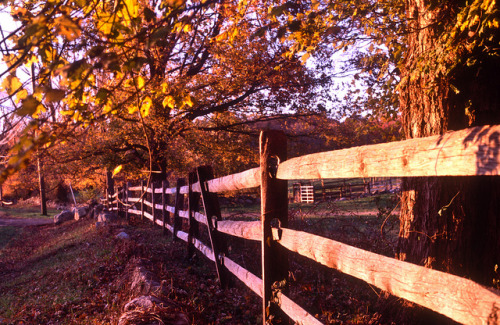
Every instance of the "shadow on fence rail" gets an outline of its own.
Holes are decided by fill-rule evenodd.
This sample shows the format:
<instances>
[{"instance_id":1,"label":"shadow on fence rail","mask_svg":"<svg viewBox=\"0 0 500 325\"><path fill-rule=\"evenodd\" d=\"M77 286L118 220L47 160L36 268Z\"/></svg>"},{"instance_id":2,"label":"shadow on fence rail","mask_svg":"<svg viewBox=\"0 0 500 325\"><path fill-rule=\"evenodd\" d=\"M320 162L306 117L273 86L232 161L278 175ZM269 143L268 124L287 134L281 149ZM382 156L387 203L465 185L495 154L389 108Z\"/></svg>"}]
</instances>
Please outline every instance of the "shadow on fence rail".
<instances>
[{"instance_id":1,"label":"shadow on fence rail","mask_svg":"<svg viewBox=\"0 0 500 325\"><path fill-rule=\"evenodd\" d=\"M496 324L500 322L500 296L492 289L486 288L470 280L373 253L326 238L308 233L287 228L288 217L287 180L363 177L463 176L482 175L500 175L499 162L489 162L486 169L477 165L477 154L484 151L484 146L491 146L490 136L500 133L500 126L476 128L447 133L439 136L366 146L313 154L286 160L286 137L280 131L263 131L260 138L260 167L215 179L210 167L203 166L190 173L187 182L180 178L173 188L164 180L161 184L141 182L140 186L132 186L128 183L115 193L108 195L109 206L127 218L133 214L150 220L172 234L174 239L187 242L190 257L195 249L214 262L221 285L228 285L228 277L231 273L262 298L263 323L284 313L298 324L322 324L287 296L288 251L297 253L319 263L360 279L393 295L421 305L461 323L472 324ZM217 193L239 190L260 187L261 193L261 221L222 221ZM220 233L261 242L262 252L262 279L256 276L226 256L226 245ZM199 225L204 225L208 232L210 244L206 245L199 239ZM187 219L188 232L181 230L181 219ZM200 202L204 212L200 213ZM184 206L186 196L188 204ZM474 134L474 141L469 141Z\"/></svg>"}]
</instances>

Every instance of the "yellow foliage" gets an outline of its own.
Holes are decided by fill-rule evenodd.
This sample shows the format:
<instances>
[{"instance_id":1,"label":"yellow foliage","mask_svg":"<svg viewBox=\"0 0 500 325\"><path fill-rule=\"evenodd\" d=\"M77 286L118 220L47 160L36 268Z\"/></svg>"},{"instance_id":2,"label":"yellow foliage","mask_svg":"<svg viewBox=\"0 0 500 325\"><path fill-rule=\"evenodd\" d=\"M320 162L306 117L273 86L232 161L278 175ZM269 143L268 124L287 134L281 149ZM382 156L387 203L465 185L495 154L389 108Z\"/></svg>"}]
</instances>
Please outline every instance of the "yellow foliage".
<instances>
[{"instance_id":1,"label":"yellow foliage","mask_svg":"<svg viewBox=\"0 0 500 325\"><path fill-rule=\"evenodd\" d=\"M114 177L116 175L122 170L123 166L121 165L120 165L115 168L114 169L112 173L112 177Z\"/></svg>"},{"instance_id":2,"label":"yellow foliage","mask_svg":"<svg viewBox=\"0 0 500 325\"><path fill-rule=\"evenodd\" d=\"M165 97L162 103L164 107L168 107L167 106L172 109L175 107L175 101L174 97L170 95Z\"/></svg>"},{"instance_id":3,"label":"yellow foliage","mask_svg":"<svg viewBox=\"0 0 500 325\"><path fill-rule=\"evenodd\" d=\"M65 16L59 16L54 19L54 23L57 31L67 39L70 41L72 41L79 37L81 35L81 31L79 25L73 20Z\"/></svg>"},{"instance_id":4,"label":"yellow foliage","mask_svg":"<svg viewBox=\"0 0 500 325\"><path fill-rule=\"evenodd\" d=\"M142 117L146 117L149 115L151 106L152 106L152 99L148 96L143 100L140 111Z\"/></svg>"},{"instance_id":5,"label":"yellow foliage","mask_svg":"<svg viewBox=\"0 0 500 325\"><path fill-rule=\"evenodd\" d=\"M2 84L2 89L4 89L9 95L13 95L16 91L22 87L22 84L16 76L10 75L4 79L4 80Z\"/></svg>"}]
</instances>

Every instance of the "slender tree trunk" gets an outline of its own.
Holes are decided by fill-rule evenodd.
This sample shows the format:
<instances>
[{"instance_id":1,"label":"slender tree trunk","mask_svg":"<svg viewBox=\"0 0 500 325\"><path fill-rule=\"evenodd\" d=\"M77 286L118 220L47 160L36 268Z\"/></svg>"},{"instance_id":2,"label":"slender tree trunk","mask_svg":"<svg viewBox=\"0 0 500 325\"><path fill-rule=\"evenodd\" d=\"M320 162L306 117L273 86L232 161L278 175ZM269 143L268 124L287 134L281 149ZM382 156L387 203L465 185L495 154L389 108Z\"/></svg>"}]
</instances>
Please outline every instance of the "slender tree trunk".
<instances>
[{"instance_id":1,"label":"slender tree trunk","mask_svg":"<svg viewBox=\"0 0 500 325\"><path fill-rule=\"evenodd\" d=\"M500 264L500 220L498 216L500 209L500 181L494 177L427 177L425 178L407 178L403 180L400 233L398 254L401 259L469 278L491 287L495 278L495 265ZM430 9L431 0L407 0L407 16L409 20L408 51L402 74L400 101L403 117L404 132L407 138L414 138L440 134L452 129L459 129L486 123L500 123L498 86L498 81L488 81L490 75L499 78L500 66L492 64L488 69L470 70L465 66L456 68L452 75L444 76L422 70L419 64L439 39L442 24L454 23L452 13L456 13L461 1L447 1L436 8ZM500 136L491 139L492 147L489 153L497 156ZM476 108L475 117L472 121L466 110L467 102ZM458 95L451 91L451 84L460 86L461 91ZM482 161L488 157L478 157L478 166Z\"/></svg>"},{"instance_id":2,"label":"slender tree trunk","mask_svg":"<svg viewBox=\"0 0 500 325\"><path fill-rule=\"evenodd\" d=\"M42 216L43 215L47 215L46 193L45 188L45 183L43 173L43 165L41 161L40 157L37 157L37 163L39 179L40 202L40 207Z\"/></svg>"}]
</instances>

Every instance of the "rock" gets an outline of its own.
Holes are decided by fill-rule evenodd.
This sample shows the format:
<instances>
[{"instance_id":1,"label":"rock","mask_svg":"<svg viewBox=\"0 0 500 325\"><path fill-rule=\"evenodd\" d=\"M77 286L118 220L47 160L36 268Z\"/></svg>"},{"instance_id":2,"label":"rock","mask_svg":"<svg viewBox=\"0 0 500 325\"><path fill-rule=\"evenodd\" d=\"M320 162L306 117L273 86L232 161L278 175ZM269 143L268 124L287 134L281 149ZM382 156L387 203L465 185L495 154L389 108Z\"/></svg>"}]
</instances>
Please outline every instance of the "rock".
<instances>
[{"instance_id":1,"label":"rock","mask_svg":"<svg viewBox=\"0 0 500 325\"><path fill-rule=\"evenodd\" d=\"M159 299L157 297L151 296L142 296L135 298L127 303L124 307L123 309L124 311L128 311L139 308L144 309L150 309L154 307L155 305L158 306L163 306L163 302Z\"/></svg>"},{"instance_id":2,"label":"rock","mask_svg":"<svg viewBox=\"0 0 500 325\"><path fill-rule=\"evenodd\" d=\"M153 274L147 270L142 266L137 266L134 270L131 281L131 292L137 295L143 294L148 294L153 292L157 292L161 291L161 287L160 283L155 280Z\"/></svg>"},{"instance_id":3,"label":"rock","mask_svg":"<svg viewBox=\"0 0 500 325\"><path fill-rule=\"evenodd\" d=\"M78 220L87 216L88 214L88 208L86 207L77 207L75 208L74 209L74 219L77 220Z\"/></svg>"},{"instance_id":4,"label":"rock","mask_svg":"<svg viewBox=\"0 0 500 325\"><path fill-rule=\"evenodd\" d=\"M117 220L117 217L115 213L103 211L99 213L97 217L97 222L106 223L108 223L113 222Z\"/></svg>"},{"instance_id":5,"label":"rock","mask_svg":"<svg viewBox=\"0 0 500 325\"><path fill-rule=\"evenodd\" d=\"M99 214L104 210L104 205L100 204L96 204L93 208L91 212L91 218L97 219Z\"/></svg>"},{"instance_id":6,"label":"rock","mask_svg":"<svg viewBox=\"0 0 500 325\"><path fill-rule=\"evenodd\" d=\"M118 234L116 236L117 239L121 239L125 240L130 239L130 236L126 233L122 231L123 232L121 232Z\"/></svg>"},{"instance_id":7,"label":"rock","mask_svg":"<svg viewBox=\"0 0 500 325\"><path fill-rule=\"evenodd\" d=\"M74 212L72 211L65 210L55 216L54 217L54 223L57 225L62 224L62 223L67 221L74 220Z\"/></svg>"}]
</instances>

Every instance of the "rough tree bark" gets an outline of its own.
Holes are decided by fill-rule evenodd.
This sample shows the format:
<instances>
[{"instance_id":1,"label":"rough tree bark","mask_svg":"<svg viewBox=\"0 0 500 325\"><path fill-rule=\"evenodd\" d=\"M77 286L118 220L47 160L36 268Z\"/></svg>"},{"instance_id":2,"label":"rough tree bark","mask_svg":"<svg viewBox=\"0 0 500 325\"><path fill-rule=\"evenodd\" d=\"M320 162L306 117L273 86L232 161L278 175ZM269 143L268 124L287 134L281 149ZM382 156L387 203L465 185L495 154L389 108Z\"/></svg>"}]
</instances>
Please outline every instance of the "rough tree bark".
<instances>
[{"instance_id":1,"label":"rough tree bark","mask_svg":"<svg viewBox=\"0 0 500 325\"><path fill-rule=\"evenodd\" d=\"M493 279L499 275L494 272L495 266L500 263L500 182L497 177L450 177L442 178L408 178L403 180L400 235L398 254L400 259L470 278L487 286L493 286ZM423 137L483 124L500 124L499 80L500 64L498 59L486 58L479 67L471 68L464 64L455 68L451 74L445 75L425 71L415 74L421 61L439 40L444 24L454 23L454 16L464 1L448 0L433 9L431 0L406 0L409 33L407 37L408 51L402 71L400 102L403 115L404 132L407 138ZM490 138L491 145L482 156L478 156L478 167L492 155L498 155L500 140L500 135ZM466 107L470 104L475 110L473 118ZM458 94L450 90L454 85L461 90Z\"/></svg>"}]
</instances>

